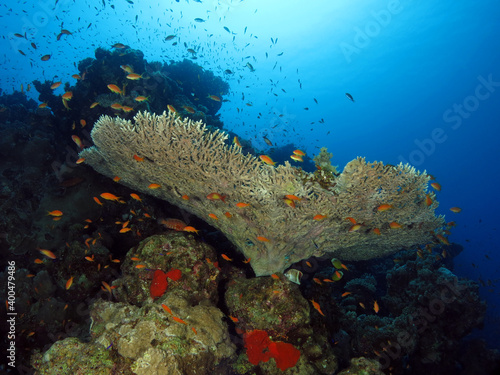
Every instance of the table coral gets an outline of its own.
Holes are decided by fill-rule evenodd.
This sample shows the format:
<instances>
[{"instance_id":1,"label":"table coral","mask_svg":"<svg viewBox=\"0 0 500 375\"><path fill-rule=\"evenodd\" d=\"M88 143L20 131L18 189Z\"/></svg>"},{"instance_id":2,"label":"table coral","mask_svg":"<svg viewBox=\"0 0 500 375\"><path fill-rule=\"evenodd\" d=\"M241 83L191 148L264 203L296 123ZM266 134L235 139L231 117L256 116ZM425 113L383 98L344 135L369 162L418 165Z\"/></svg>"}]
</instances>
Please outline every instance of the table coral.
<instances>
[{"instance_id":1,"label":"table coral","mask_svg":"<svg viewBox=\"0 0 500 375\"><path fill-rule=\"evenodd\" d=\"M208 220L211 215L222 219L209 222L224 233L250 261L256 275L267 275L284 270L299 260L328 253L345 260L363 260L390 254L402 248L431 241L444 223L443 217L435 217L434 210L438 206L433 193L427 191L429 176L418 172L409 165L385 165L381 162L367 163L362 157L349 162L340 175L321 176L307 173L286 163L277 167L264 164L253 155L243 154L237 145L227 146L225 132L209 131L203 123L179 119L172 111L159 116L145 112L136 115L132 121L102 116L96 123L92 131L93 147L83 150L80 154L95 170L111 178L121 176L120 182L136 190L156 196ZM301 198L294 207L287 205L283 198L291 194ZM226 196L225 201L206 198L213 193ZM390 205L391 209L382 211L376 209L382 205ZM354 231L348 216L358 223ZM426 205L426 194L432 199L432 204ZM236 206L242 202L250 205L243 208ZM159 184L158 189L147 188L152 184ZM140 155L140 162L133 158Z\"/></svg>"}]
</instances>

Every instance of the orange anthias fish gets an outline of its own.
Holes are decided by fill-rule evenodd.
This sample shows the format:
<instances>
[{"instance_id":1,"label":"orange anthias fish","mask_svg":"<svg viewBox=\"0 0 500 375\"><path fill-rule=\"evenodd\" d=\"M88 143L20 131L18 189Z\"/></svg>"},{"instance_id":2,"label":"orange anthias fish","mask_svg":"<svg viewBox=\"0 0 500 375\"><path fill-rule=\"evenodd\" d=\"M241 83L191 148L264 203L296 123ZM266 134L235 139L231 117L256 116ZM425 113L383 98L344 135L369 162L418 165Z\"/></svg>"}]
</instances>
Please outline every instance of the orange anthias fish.
<instances>
[{"instance_id":1,"label":"orange anthias fish","mask_svg":"<svg viewBox=\"0 0 500 375\"><path fill-rule=\"evenodd\" d=\"M172 105L168 104L170 105L167 105L167 107L169 111L174 113L176 114L178 113L176 109Z\"/></svg>"},{"instance_id":2,"label":"orange anthias fish","mask_svg":"<svg viewBox=\"0 0 500 375\"><path fill-rule=\"evenodd\" d=\"M211 212L208 216L213 219L216 220L218 220L218 217L214 214L212 213Z\"/></svg>"},{"instance_id":3,"label":"orange anthias fish","mask_svg":"<svg viewBox=\"0 0 500 375\"><path fill-rule=\"evenodd\" d=\"M50 87L51 89L55 89L59 87L62 83L62 81L57 82L53 83Z\"/></svg>"},{"instance_id":4,"label":"orange anthias fish","mask_svg":"<svg viewBox=\"0 0 500 375\"><path fill-rule=\"evenodd\" d=\"M450 210L455 213L460 213L462 209L458 207L451 207Z\"/></svg>"},{"instance_id":5,"label":"orange anthias fish","mask_svg":"<svg viewBox=\"0 0 500 375\"><path fill-rule=\"evenodd\" d=\"M233 259L229 257L225 254L221 254L222 258L227 261L232 261Z\"/></svg>"},{"instance_id":6,"label":"orange anthias fish","mask_svg":"<svg viewBox=\"0 0 500 375\"><path fill-rule=\"evenodd\" d=\"M388 225L390 225L390 228L395 229L403 228L402 227L402 225L396 222L392 222Z\"/></svg>"},{"instance_id":7,"label":"orange anthias fish","mask_svg":"<svg viewBox=\"0 0 500 375\"><path fill-rule=\"evenodd\" d=\"M441 185L439 183L435 182L433 183L431 183L431 185L435 190L440 191L441 191Z\"/></svg>"},{"instance_id":8,"label":"orange anthias fish","mask_svg":"<svg viewBox=\"0 0 500 375\"><path fill-rule=\"evenodd\" d=\"M193 114L196 112L192 107L188 106L182 106L188 113Z\"/></svg>"},{"instance_id":9,"label":"orange anthias fish","mask_svg":"<svg viewBox=\"0 0 500 375\"><path fill-rule=\"evenodd\" d=\"M275 163L269 156L265 155L260 155L259 158L265 163L269 165L273 165L274 167Z\"/></svg>"},{"instance_id":10,"label":"orange anthias fish","mask_svg":"<svg viewBox=\"0 0 500 375\"><path fill-rule=\"evenodd\" d=\"M93 197L94 201L99 205L102 206L103 204L102 203L97 197Z\"/></svg>"},{"instance_id":11,"label":"orange anthias fish","mask_svg":"<svg viewBox=\"0 0 500 375\"><path fill-rule=\"evenodd\" d=\"M139 157L138 155L134 154L133 157L136 161L140 162L144 161L144 157Z\"/></svg>"},{"instance_id":12,"label":"orange anthias fish","mask_svg":"<svg viewBox=\"0 0 500 375\"><path fill-rule=\"evenodd\" d=\"M373 308L376 314L377 313L378 313L380 308L379 307L378 303L375 299Z\"/></svg>"},{"instance_id":13,"label":"orange anthias fish","mask_svg":"<svg viewBox=\"0 0 500 375\"><path fill-rule=\"evenodd\" d=\"M138 80L144 77L141 77L143 76L136 73L131 73L127 75L126 78L130 80Z\"/></svg>"},{"instance_id":14,"label":"orange anthias fish","mask_svg":"<svg viewBox=\"0 0 500 375\"><path fill-rule=\"evenodd\" d=\"M55 254L51 251L50 250L42 249L38 248L38 249L42 254L51 259L55 259L57 258Z\"/></svg>"},{"instance_id":15,"label":"orange anthias fish","mask_svg":"<svg viewBox=\"0 0 500 375\"><path fill-rule=\"evenodd\" d=\"M62 99L65 100L71 100L73 96L73 93L70 91L65 92L62 96Z\"/></svg>"},{"instance_id":16,"label":"orange anthias fish","mask_svg":"<svg viewBox=\"0 0 500 375\"><path fill-rule=\"evenodd\" d=\"M157 189L161 187L161 185L160 184L152 183L147 187L150 189Z\"/></svg>"},{"instance_id":17,"label":"orange anthias fish","mask_svg":"<svg viewBox=\"0 0 500 375\"><path fill-rule=\"evenodd\" d=\"M187 232L193 232L197 234L198 232L198 230L191 226L186 226L183 230Z\"/></svg>"},{"instance_id":18,"label":"orange anthias fish","mask_svg":"<svg viewBox=\"0 0 500 375\"><path fill-rule=\"evenodd\" d=\"M290 156L291 159L298 162L303 162L303 158L299 155L294 154Z\"/></svg>"},{"instance_id":19,"label":"orange anthias fish","mask_svg":"<svg viewBox=\"0 0 500 375\"><path fill-rule=\"evenodd\" d=\"M212 100L219 102L221 101L220 97L219 97L215 95L209 95L208 98L210 98Z\"/></svg>"},{"instance_id":20,"label":"orange anthias fish","mask_svg":"<svg viewBox=\"0 0 500 375\"><path fill-rule=\"evenodd\" d=\"M240 202L236 204L237 207L242 208L249 207L250 205L250 204L242 202Z\"/></svg>"},{"instance_id":21,"label":"orange anthias fish","mask_svg":"<svg viewBox=\"0 0 500 375\"><path fill-rule=\"evenodd\" d=\"M188 325L185 321L177 317L173 316L172 317L174 320L175 321L181 324Z\"/></svg>"},{"instance_id":22,"label":"orange anthias fish","mask_svg":"<svg viewBox=\"0 0 500 375\"><path fill-rule=\"evenodd\" d=\"M288 194L290 195L286 195L285 197L291 200L296 201L300 201L303 199L301 198L300 198L294 195Z\"/></svg>"},{"instance_id":23,"label":"orange anthias fish","mask_svg":"<svg viewBox=\"0 0 500 375\"><path fill-rule=\"evenodd\" d=\"M325 219L328 216L319 214L317 216L316 214L313 218L313 220L316 220L317 221Z\"/></svg>"},{"instance_id":24,"label":"orange anthias fish","mask_svg":"<svg viewBox=\"0 0 500 375\"><path fill-rule=\"evenodd\" d=\"M73 276L69 278L66 283L66 290L68 290L72 285L74 277Z\"/></svg>"},{"instance_id":25,"label":"orange anthias fish","mask_svg":"<svg viewBox=\"0 0 500 375\"><path fill-rule=\"evenodd\" d=\"M170 308L164 304L161 305L164 310L171 315L173 315L173 314Z\"/></svg>"},{"instance_id":26,"label":"orange anthias fish","mask_svg":"<svg viewBox=\"0 0 500 375\"><path fill-rule=\"evenodd\" d=\"M378 228L374 228L373 231L376 235L381 235L380 229Z\"/></svg>"},{"instance_id":27,"label":"orange anthias fish","mask_svg":"<svg viewBox=\"0 0 500 375\"><path fill-rule=\"evenodd\" d=\"M139 195L135 193L131 193L130 196L134 199L138 201L142 202L142 200L139 196Z\"/></svg>"},{"instance_id":28,"label":"orange anthias fish","mask_svg":"<svg viewBox=\"0 0 500 375\"><path fill-rule=\"evenodd\" d=\"M117 201L121 198L113 194L105 192L99 195L104 199L113 201Z\"/></svg>"},{"instance_id":29,"label":"orange anthias fish","mask_svg":"<svg viewBox=\"0 0 500 375\"><path fill-rule=\"evenodd\" d=\"M59 217L63 215L63 212L59 210L55 210L51 211L48 211L47 215L50 216Z\"/></svg>"},{"instance_id":30,"label":"orange anthias fish","mask_svg":"<svg viewBox=\"0 0 500 375\"><path fill-rule=\"evenodd\" d=\"M233 143L237 146L241 148L242 146L240 142L239 141L238 137L236 135L233 140Z\"/></svg>"},{"instance_id":31,"label":"orange anthias fish","mask_svg":"<svg viewBox=\"0 0 500 375\"><path fill-rule=\"evenodd\" d=\"M293 154L301 156L305 156L306 154L302 151L298 149L296 150L295 151L294 149Z\"/></svg>"},{"instance_id":32,"label":"orange anthias fish","mask_svg":"<svg viewBox=\"0 0 500 375\"><path fill-rule=\"evenodd\" d=\"M269 242L271 241L267 238L263 236L258 236L255 238L259 241L264 242Z\"/></svg>"},{"instance_id":33,"label":"orange anthias fish","mask_svg":"<svg viewBox=\"0 0 500 375\"><path fill-rule=\"evenodd\" d=\"M426 200L425 198L426 206L431 206L433 202L430 196L428 195L430 194L426 194Z\"/></svg>"},{"instance_id":34,"label":"orange anthias fish","mask_svg":"<svg viewBox=\"0 0 500 375\"><path fill-rule=\"evenodd\" d=\"M382 204L377 207L377 211L382 212L386 211L392 208L393 208L393 206L389 204Z\"/></svg>"},{"instance_id":35,"label":"orange anthias fish","mask_svg":"<svg viewBox=\"0 0 500 375\"><path fill-rule=\"evenodd\" d=\"M318 303L312 299L310 300L312 303L314 308L323 316L325 316L325 315L322 311L320 306L319 303Z\"/></svg>"},{"instance_id":36,"label":"orange anthias fish","mask_svg":"<svg viewBox=\"0 0 500 375\"><path fill-rule=\"evenodd\" d=\"M114 84L108 84L107 86L109 90L111 90L113 92L121 95L122 93L121 89L116 85Z\"/></svg>"},{"instance_id":37,"label":"orange anthias fish","mask_svg":"<svg viewBox=\"0 0 500 375\"><path fill-rule=\"evenodd\" d=\"M85 148L84 147L83 143L80 138L76 135L72 135L71 137L75 144L81 149Z\"/></svg>"},{"instance_id":38,"label":"orange anthias fish","mask_svg":"<svg viewBox=\"0 0 500 375\"><path fill-rule=\"evenodd\" d=\"M225 200L226 196L218 193L213 192L215 193L210 193L206 198L210 200L220 200L226 203Z\"/></svg>"}]
</instances>

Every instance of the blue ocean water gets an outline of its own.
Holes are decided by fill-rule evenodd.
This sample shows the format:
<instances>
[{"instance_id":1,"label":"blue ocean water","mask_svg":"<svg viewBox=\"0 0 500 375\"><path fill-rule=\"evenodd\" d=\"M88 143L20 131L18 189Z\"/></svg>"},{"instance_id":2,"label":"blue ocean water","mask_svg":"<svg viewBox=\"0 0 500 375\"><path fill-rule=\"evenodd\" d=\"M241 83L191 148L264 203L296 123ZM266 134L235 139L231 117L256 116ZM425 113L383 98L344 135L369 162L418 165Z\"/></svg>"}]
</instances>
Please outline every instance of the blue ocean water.
<instances>
[{"instance_id":1,"label":"blue ocean water","mask_svg":"<svg viewBox=\"0 0 500 375\"><path fill-rule=\"evenodd\" d=\"M464 246L464 250L455 260L455 274L481 282L481 297L489 303L484 330L476 334L486 339L491 347L500 347L499 332L500 297L498 289L500 261L498 241L498 227L500 168L499 126L500 110L500 4L487 0L477 2L382 0L360 2L332 1L315 1L185 0L158 3L153 1L99 0L80 2L68 0L30 2L7 1L0 6L2 37L0 41L1 60L0 86L5 94L18 91L36 79L72 81L78 61L94 56L96 47L110 48L116 42L142 51L148 61L180 60L193 57L188 48L196 50L196 63L227 80L231 89L220 111L224 127L250 140L257 149L268 151L264 136L278 146L294 143L312 157L324 146L334 155L333 164L342 167L357 156L392 164L408 163L433 175L442 186L437 213L446 215L446 221L457 221L449 240ZM165 39L169 35L176 35L177 46ZM62 28L72 32L55 40ZM26 94L38 102L37 94L33 89ZM463 211L456 214L448 209L459 206ZM48 61L40 61L45 54L52 55ZM347 99L346 93L352 94L354 101Z\"/></svg>"}]
</instances>

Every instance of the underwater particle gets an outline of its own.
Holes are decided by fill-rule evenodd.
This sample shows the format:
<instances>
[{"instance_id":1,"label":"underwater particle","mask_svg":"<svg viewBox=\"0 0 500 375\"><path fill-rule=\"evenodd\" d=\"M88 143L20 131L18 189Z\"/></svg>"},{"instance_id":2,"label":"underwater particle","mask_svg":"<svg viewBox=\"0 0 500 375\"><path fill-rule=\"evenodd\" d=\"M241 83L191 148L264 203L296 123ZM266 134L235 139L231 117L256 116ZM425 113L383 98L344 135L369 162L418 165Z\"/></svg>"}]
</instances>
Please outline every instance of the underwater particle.
<instances>
[{"instance_id":1,"label":"underwater particle","mask_svg":"<svg viewBox=\"0 0 500 375\"><path fill-rule=\"evenodd\" d=\"M265 163L269 165L273 165L274 167L275 163L269 156L265 155L260 155L259 158Z\"/></svg>"},{"instance_id":2,"label":"underwater particle","mask_svg":"<svg viewBox=\"0 0 500 375\"><path fill-rule=\"evenodd\" d=\"M454 213L459 213L463 210L461 208L457 207L451 207L450 210Z\"/></svg>"},{"instance_id":3,"label":"underwater particle","mask_svg":"<svg viewBox=\"0 0 500 375\"><path fill-rule=\"evenodd\" d=\"M354 100L352 95L348 93L345 93L346 97L353 102L355 102L355 100Z\"/></svg>"},{"instance_id":4,"label":"underwater particle","mask_svg":"<svg viewBox=\"0 0 500 375\"><path fill-rule=\"evenodd\" d=\"M319 214L317 216L316 214L313 218L313 220L319 221L324 219L328 216L327 215L323 215Z\"/></svg>"},{"instance_id":5,"label":"underwater particle","mask_svg":"<svg viewBox=\"0 0 500 375\"><path fill-rule=\"evenodd\" d=\"M436 191L441 191L441 185L439 183L435 182L434 182L430 184Z\"/></svg>"},{"instance_id":6,"label":"underwater particle","mask_svg":"<svg viewBox=\"0 0 500 375\"><path fill-rule=\"evenodd\" d=\"M322 311L320 306L318 302L314 301L314 299L312 299L310 300L313 305L314 309L318 311L318 314L319 312L322 316L326 316L325 315Z\"/></svg>"},{"instance_id":7,"label":"underwater particle","mask_svg":"<svg viewBox=\"0 0 500 375\"><path fill-rule=\"evenodd\" d=\"M67 291L71 286L72 286L74 277L72 277L74 276L70 277L67 281L65 286Z\"/></svg>"},{"instance_id":8,"label":"underwater particle","mask_svg":"<svg viewBox=\"0 0 500 375\"><path fill-rule=\"evenodd\" d=\"M149 186L148 184L148 188L151 189L157 189L161 187L161 185L160 184L152 183Z\"/></svg>"},{"instance_id":9,"label":"underwater particle","mask_svg":"<svg viewBox=\"0 0 500 375\"><path fill-rule=\"evenodd\" d=\"M395 229L403 228L402 227L402 225L394 221L389 224L390 228Z\"/></svg>"}]
</instances>

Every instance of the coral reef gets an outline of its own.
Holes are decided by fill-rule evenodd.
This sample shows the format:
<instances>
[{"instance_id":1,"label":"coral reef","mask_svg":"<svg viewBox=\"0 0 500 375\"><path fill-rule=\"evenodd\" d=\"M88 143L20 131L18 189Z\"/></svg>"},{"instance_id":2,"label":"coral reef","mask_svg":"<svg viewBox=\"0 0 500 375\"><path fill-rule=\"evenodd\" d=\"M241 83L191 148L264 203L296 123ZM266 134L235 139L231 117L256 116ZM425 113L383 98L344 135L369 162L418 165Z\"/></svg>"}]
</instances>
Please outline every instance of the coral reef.
<instances>
[{"instance_id":1,"label":"coral reef","mask_svg":"<svg viewBox=\"0 0 500 375\"><path fill-rule=\"evenodd\" d=\"M368 259L392 253L401 248L436 240L435 233L444 223L443 218L433 215L438 203L426 204L426 193L433 199L435 194L427 192L428 176L417 172L409 165L385 166L381 162L367 163L362 157L348 163L339 177L329 177L328 189L313 176L286 163L277 167L263 164L253 155L243 155L236 145L229 147L224 143L226 135L218 131L211 132L200 122L178 119L173 112L159 116L144 112L136 115L133 122L119 118L101 117L92 130L93 147L83 150L80 154L95 170L111 178L118 175L122 184L168 201L209 221L209 214L216 215L211 224L223 232L251 262L252 267L257 275L266 275L282 271L299 260L328 253L343 259L354 260ZM291 194L302 199L292 207L284 202L285 196ZM216 200L206 198L215 192L222 199ZM149 189L151 183L161 185L156 189ZM236 207L237 203L247 203L248 207ZM387 209L376 209L384 204ZM144 159L137 161L134 155Z\"/></svg>"}]
</instances>

